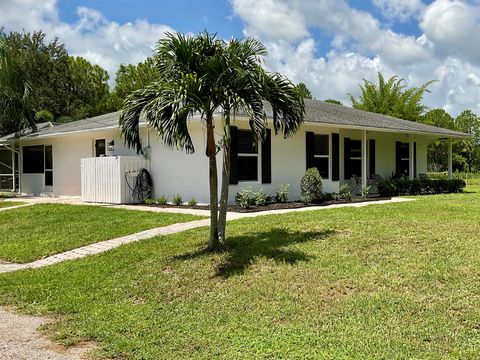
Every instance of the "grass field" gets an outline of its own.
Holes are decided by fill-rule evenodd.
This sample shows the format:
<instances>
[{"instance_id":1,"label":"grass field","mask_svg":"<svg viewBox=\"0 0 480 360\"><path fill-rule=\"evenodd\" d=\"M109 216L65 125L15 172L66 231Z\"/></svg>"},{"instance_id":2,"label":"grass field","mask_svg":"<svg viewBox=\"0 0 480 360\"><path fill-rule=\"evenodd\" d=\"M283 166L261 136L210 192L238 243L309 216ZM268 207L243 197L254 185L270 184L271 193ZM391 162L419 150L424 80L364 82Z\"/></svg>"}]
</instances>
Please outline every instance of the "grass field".
<instances>
[{"instance_id":1,"label":"grass field","mask_svg":"<svg viewBox=\"0 0 480 360\"><path fill-rule=\"evenodd\" d=\"M41 269L0 275L0 304L16 306L22 312L53 315L58 321L42 330L64 345L90 339L98 344L93 356L127 359L188 358L212 358L233 359L244 358L407 359L478 359L480 346L480 189L470 187L465 194L422 196L413 202L286 214L239 220L229 223L228 251L209 255L201 251L209 234L206 228L130 244L102 254Z\"/></svg>"},{"instance_id":2,"label":"grass field","mask_svg":"<svg viewBox=\"0 0 480 360\"><path fill-rule=\"evenodd\" d=\"M85 245L157 227L161 227L178 222L192 221L200 217L178 214L143 212L94 206L85 206L54 204L40 204L6 211L2 212L0 216L0 260L21 263L28 262Z\"/></svg>"},{"instance_id":3,"label":"grass field","mask_svg":"<svg viewBox=\"0 0 480 360\"><path fill-rule=\"evenodd\" d=\"M0 201L0 208L12 207L13 206L22 205L23 203L24 202L12 201Z\"/></svg>"}]
</instances>

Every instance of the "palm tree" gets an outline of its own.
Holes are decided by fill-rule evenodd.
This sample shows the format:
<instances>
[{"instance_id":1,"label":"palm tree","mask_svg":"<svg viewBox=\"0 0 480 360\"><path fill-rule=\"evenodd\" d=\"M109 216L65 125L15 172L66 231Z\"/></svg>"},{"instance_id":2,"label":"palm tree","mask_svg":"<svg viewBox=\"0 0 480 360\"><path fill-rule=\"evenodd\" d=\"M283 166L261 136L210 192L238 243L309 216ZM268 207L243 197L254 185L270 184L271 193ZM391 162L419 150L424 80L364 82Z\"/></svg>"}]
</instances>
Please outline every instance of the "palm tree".
<instances>
[{"instance_id":1,"label":"palm tree","mask_svg":"<svg viewBox=\"0 0 480 360\"><path fill-rule=\"evenodd\" d=\"M379 71L378 76L378 83L363 79L364 85L360 85L361 93L358 100L349 94L350 99L354 108L367 111L388 115L412 121L421 121L423 113L428 109L422 104L422 100L425 93L429 91L429 87L435 80L429 81L418 87L407 88L404 84L404 79L393 76L386 81L383 75Z\"/></svg>"},{"instance_id":2,"label":"palm tree","mask_svg":"<svg viewBox=\"0 0 480 360\"><path fill-rule=\"evenodd\" d=\"M144 116L149 125L162 137L166 146L179 148L191 154L195 151L188 129L188 121L196 113L200 113L207 130L206 154L209 159L209 169L211 226L208 250L217 250L221 244L219 236L219 218L221 223L220 232L224 241L225 229L226 207L228 200L230 133L230 119L239 111L246 113L250 120L249 124L256 138L260 139L265 135L266 117L263 100L268 101L272 105L274 116L274 128L276 132L281 131L287 136L294 133L303 119L304 109L303 101L291 83L280 75L267 73L261 66L261 57L266 54L265 46L253 39L223 41L205 32L195 37L187 37L181 34L167 34L166 38L159 41L154 58L159 75L159 79L147 87L133 93L125 100L120 122L121 129L127 144L141 151L139 128L140 116ZM218 211L218 180L216 155L218 147L223 149L222 193L220 217ZM224 113L223 120L224 133L218 144L215 138L214 131L215 124L213 115L216 110L222 108Z\"/></svg>"},{"instance_id":3,"label":"palm tree","mask_svg":"<svg viewBox=\"0 0 480 360\"><path fill-rule=\"evenodd\" d=\"M0 37L0 134L19 130L28 126L35 127L35 118L32 106L31 93L31 85L27 75L19 65L14 61L4 40Z\"/></svg>"}]
</instances>

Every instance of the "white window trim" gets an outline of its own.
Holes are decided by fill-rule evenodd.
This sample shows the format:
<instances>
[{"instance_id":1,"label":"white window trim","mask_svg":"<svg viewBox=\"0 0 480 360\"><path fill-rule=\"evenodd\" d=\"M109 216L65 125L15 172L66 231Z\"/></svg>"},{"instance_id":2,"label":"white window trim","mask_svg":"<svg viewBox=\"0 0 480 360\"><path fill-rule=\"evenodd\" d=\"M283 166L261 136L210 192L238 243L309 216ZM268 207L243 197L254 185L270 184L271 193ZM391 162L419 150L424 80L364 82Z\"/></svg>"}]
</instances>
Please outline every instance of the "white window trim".
<instances>
[{"instance_id":1,"label":"white window trim","mask_svg":"<svg viewBox=\"0 0 480 360\"><path fill-rule=\"evenodd\" d=\"M239 153L238 152L237 157L257 157L257 180L240 180L239 179L238 184L242 184L246 185L250 184L254 185L255 184L261 184L262 175L261 156L261 149L260 142L257 146L257 153ZM243 129L238 129L241 130L245 130Z\"/></svg>"},{"instance_id":2,"label":"white window trim","mask_svg":"<svg viewBox=\"0 0 480 360\"><path fill-rule=\"evenodd\" d=\"M331 180L332 176L332 133L318 133L314 132L314 138L316 134L317 135L326 135L328 138L328 154L326 155L318 155L314 154L314 158L328 158L328 178L324 178L324 180L333 181Z\"/></svg>"}]
</instances>

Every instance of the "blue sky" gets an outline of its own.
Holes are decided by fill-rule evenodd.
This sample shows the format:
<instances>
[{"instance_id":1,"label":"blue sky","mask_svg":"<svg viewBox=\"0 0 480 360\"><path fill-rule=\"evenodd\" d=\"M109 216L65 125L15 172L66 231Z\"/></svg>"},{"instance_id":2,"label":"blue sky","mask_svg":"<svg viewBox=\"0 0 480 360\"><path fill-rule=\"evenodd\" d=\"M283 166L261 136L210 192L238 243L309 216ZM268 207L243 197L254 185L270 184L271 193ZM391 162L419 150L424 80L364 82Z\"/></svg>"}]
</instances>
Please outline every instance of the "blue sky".
<instances>
[{"instance_id":1,"label":"blue sky","mask_svg":"<svg viewBox=\"0 0 480 360\"><path fill-rule=\"evenodd\" d=\"M296 83L304 81L317 99L336 98L349 105L348 92L357 96L362 79L375 80L379 70L386 76L399 75L409 86L418 86L429 80L437 80L423 101L431 108L443 108L454 115L468 108L480 114L480 45L480 6L480 0L203 0L1 0L0 5L0 23L7 31L42 30L51 38L56 37L65 44L71 55L84 57L109 71L113 87L116 70L121 63L137 63L152 55L156 41L168 31L177 31L194 34L206 29L224 38L250 36L260 39L270 51L264 63L268 70L281 72Z\"/></svg>"}]
</instances>

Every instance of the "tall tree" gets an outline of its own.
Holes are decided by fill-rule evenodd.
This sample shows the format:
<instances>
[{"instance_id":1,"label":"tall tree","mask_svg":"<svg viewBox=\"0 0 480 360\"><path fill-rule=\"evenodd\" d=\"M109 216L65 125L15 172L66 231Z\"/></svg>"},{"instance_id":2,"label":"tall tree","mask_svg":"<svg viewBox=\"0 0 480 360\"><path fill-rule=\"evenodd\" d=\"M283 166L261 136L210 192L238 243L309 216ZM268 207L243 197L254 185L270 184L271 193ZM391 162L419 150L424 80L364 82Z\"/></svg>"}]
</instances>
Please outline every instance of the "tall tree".
<instances>
[{"instance_id":1,"label":"tall tree","mask_svg":"<svg viewBox=\"0 0 480 360\"><path fill-rule=\"evenodd\" d=\"M28 76L19 64L15 62L10 50L1 36L0 39L0 136L30 126L34 126L35 120L35 114L33 110L33 105L31 93L32 87Z\"/></svg>"},{"instance_id":2,"label":"tall tree","mask_svg":"<svg viewBox=\"0 0 480 360\"><path fill-rule=\"evenodd\" d=\"M302 83L298 83L295 87L299 94L305 99L313 99L311 92L305 84L301 82Z\"/></svg>"},{"instance_id":3,"label":"tall tree","mask_svg":"<svg viewBox=\"0 0 480 360\"><path fill-rule=\"evenodd\" d=\"M55 119L64 116L74 119L101 114L101 113L115 110L119 107L118 103L112 105L108 84L108 73L98 65L93 65L83 58L70 57L64 45L55 38L49 42L46 38L46 34L40 31L34 32L11 32L7 34L0 30L0 37L3 38L11 54L12 59L23 69L27 77L31 80L32 88L31 98L34 111L48 110L54 115Z\"/></svg>"},{"instance_id":4,"label":"tall tree","mask_svg":"<svg viewBox=\"0 0 480 360\"><path fill-rule=\"evenodd\" d=\"M447 168L448 156L448 146L446 142L439 140L428 145L427 157L430 170L435 171L440 171ZM454 118L443 109L432 109L425 114L419 121L428 125L446 128L453 130L456 129Z\"/></svg>"},{"instance_id":5,"label":"tall tree","mask_svg":"<svg viewBox=\"0 0 480 360\"><path fill-rule=\"evenodd\" d=\"M134 91L145 88L150 84L158 79L158 71L155 66L154 59L152 58L148 58L144 61L136 65L130 64L127 65L121 64L116 74L115 85L115 93L122 101Z\"/></svg>"},{"instance_id":6,"label":"tall tree","mask_svg":"<svg viewBox=\"0 0 480 360\"><path fill-rule=\"evenodd\" d=\"M457 116L455 120L455 125L458 130L472 135L472 139L463 140L457 144L457 149L458 153L465 158L469 171L473 171L474 167L479 168L480 164L480 117L470 110L465 110Z\"/></svg>"},{"instance_id":7,"label":"tall tree","mask_svg":"<svg viewBox=\"0 0 480 360\"><path fill-rule=\"evenodd\" d=\"M168 35L158 43L155 58L159 79L145 88L137 91L127 97L120 120L120 125L127 144L141 151L141 143L139 133L139 123L142 113L151 127L157 131L167 146L182 149L189 153L195 151L188 127L188 122L194 113L200 112L206 127L207 139L205 152L209 160L209 169L211 224L208 250L217 250L221 244L219 236L217 148L229 149L229 141L230 118L238 111L244 112L250 119L249 123L254 135L260 139L265 135L266 116L263 106L263 99L272 105L274 115L273 124L275 132L281 131L287 136L296 131L304 116L304 103L292 83L278 74L271 74L264 71L260 64L260 58L266 54L264 46L254 39L223 41L207 33L202 33L195 37L187 37L178 33ZM224 112L223 120L224 134L217 143L214 132L215 124L213 114L218 108L223 108ZM222 182L228 181L229 162L224 155L226 167L222 172Z\"/></svg>"},{"instance_id":8,"label":"tall tree","mask_svg":"<svg viewBox=\"0 0 480 360\"><path fill-rule=\"evenodd\" d=\"M360 85L361 92L360 96L357 100L349 93L353 108L392 116L411 121L419 121L427 108L421 103L425 92L429 92L428 88L434 81L429 81L419 87L415 87L407 88L404 84L404 79L393 76L386 81L380 71L378 74L378 83L363 79L363 85Z\"/></svg>"}]
</instances>

